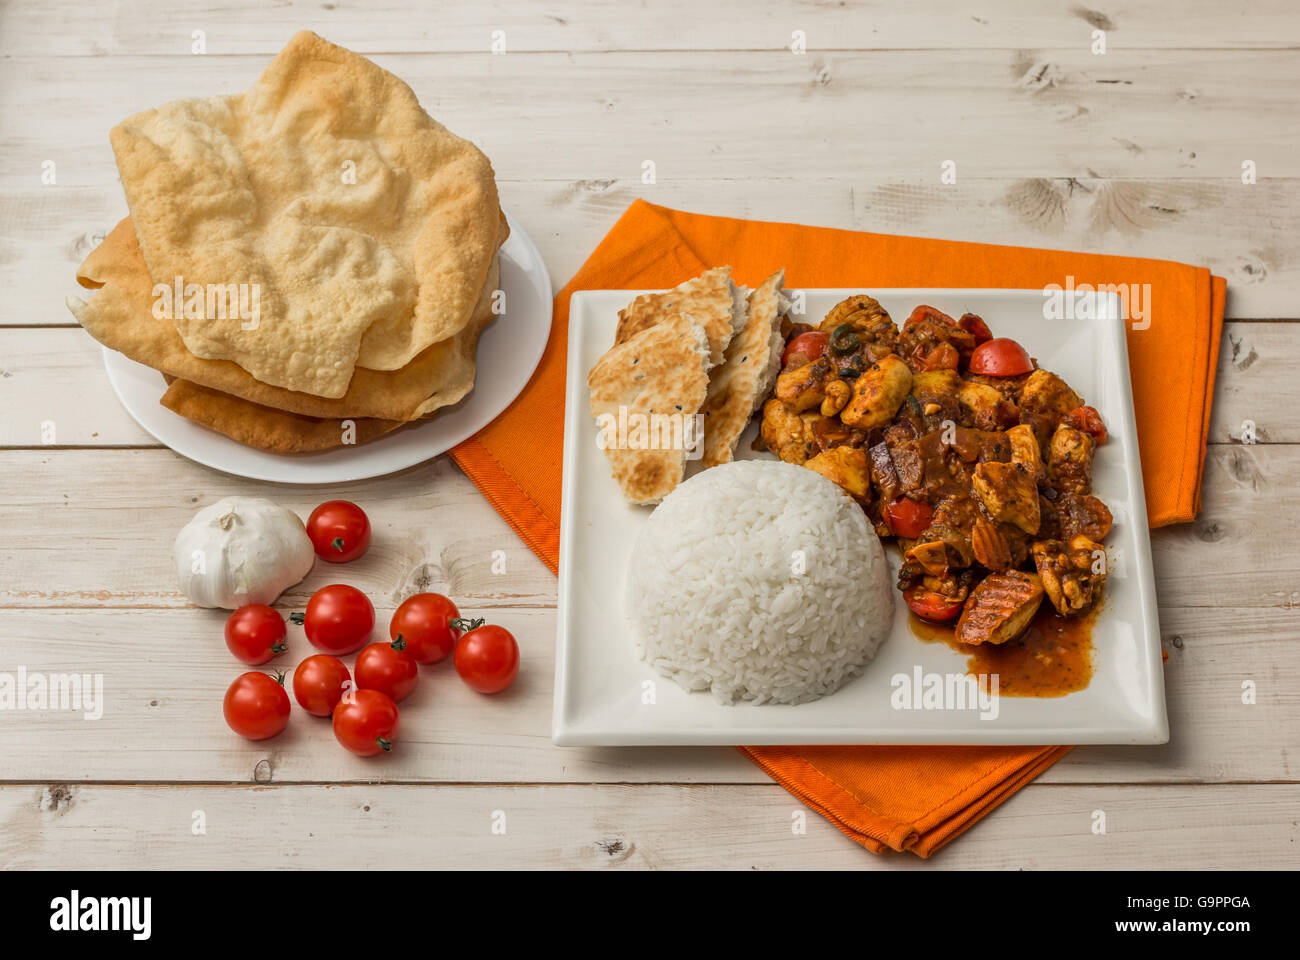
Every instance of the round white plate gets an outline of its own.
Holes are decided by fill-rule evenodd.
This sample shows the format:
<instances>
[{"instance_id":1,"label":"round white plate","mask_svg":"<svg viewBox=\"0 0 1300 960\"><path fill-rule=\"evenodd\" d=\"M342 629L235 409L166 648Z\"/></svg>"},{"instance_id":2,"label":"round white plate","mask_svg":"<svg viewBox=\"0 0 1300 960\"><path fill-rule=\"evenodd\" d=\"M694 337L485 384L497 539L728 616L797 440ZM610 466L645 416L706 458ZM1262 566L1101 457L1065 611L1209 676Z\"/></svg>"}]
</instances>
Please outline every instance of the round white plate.
<instances>
[{"instance_id":1,"label":"round white plate","mask_svg":"<svg viewBox=\"0 0 1300 960\"><path fill-rule=\"evenodd\" d=\"M161 373L106 348L103 355L109 379L124 407L141 426L164 445L193 461L230 474L265 481L308 484L352 481L384 475L418 464L444 452L478 432L508 407L528 382L543 354L552 322L552 287L539 251L521 226L507 214L511 234L500 252L500 284L505 293L506 314L496 318L483 332L478 343L476 386L467 398L428 420L406 426L370 443L313 454L283 455L252 449L177 415L159 403L167 386Z\"/></svg>"}]
</instances>

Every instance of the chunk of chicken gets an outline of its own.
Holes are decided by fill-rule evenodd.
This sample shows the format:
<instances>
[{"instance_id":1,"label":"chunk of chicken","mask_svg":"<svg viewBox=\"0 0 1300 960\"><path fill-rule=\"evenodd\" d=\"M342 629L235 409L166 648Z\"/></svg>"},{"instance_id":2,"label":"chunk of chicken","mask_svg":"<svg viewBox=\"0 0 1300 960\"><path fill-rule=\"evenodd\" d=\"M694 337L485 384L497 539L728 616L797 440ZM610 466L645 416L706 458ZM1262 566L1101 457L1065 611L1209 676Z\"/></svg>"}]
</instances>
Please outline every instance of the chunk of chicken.
<instances>
[{"instance_id":1,"label":"chunk of chicken","mask_svg":"<svg viewBox=\"0 0 1300 960\"><path fill-rule=\"evenodd\" d=\"M859 377L854 385L851 399L840 413L841 419L848 425L864 430L888 425L908 395L912 384L912 372L900 358L892 354L883 358Z\"/></svg>"},{"instance_id":2,"label":"chunk of chicken","mask_svg":"<svg viewBox=\"0 0 1300 960\"><path fill-rule=\"evenodd\" d=\"M1107 576L1106 555L1102 545L1083 536L1076 536L1067 542L1059 540L1040 541L1033 544L1032 553L1039 576L1049 599L1062 616L1078 615L1089 609L1100 596Z\"/></svg>"},{"instance_id":3,"label":"chunk of chicken","mask_svg":"<svg viewBox=\"0 0 1300 960\"><path fill-rule=\"evenodd\" d=\"M1006 414L1004 411L1013 410L998 390L985 384L964 380L960 385L957 395L963 410L969 417L972 423L982 429L995 429Z\"/></svg>"},{"instance_id":4,"label":"chunk of chicken","mask_svg":"<svg viewBox=\"0 0 1300 960\"><path fill-rule=\"evenodd\" d=\"M821 357L817 360L787 369L779 374L776 385L775 397L786 404L795 412L800 412L820 406L826 395L826 386L838 378L829 360L825 357Z\"/></svg>"},{"instance_id":5,"label":"chunk of chicken","mask_svg":"<svg viewBox=\"0 0 1300 960\"><path fill-rule=\"evenodd\" d=\"M839 446L827 450L806 461L803 465L837 484L859 502L864 503L868 501L870 493L869 470L866 450L859 447Z\"/></svg>"},{"instance_id":6,"label":"chunk of chicken","mask_svg":"<svg viewBox=\"0 0 1300 960\"><path fill-rule=\"evenodd\" d=\"M1048 482L1061 493L1088 494L1091 489L1092 460L1095 442L1091 436L1073 427L1063 424L1053 433L1048 458Z\"/></svg>"},{"instance_id":7,"label":"chunk of chicken","mask_svg":"<svg viewBox=\"0 0 1300 960\"><path fill-rule=\"evenodd\" d=\"M869 339L876 341L885 340L896 342L898 332L888 313L876 299L864 294L859 294L847 298L834 306L827 314L819 326L820 331L832 333L840 326L847 323L854 329L868 335Z\"/></svg>"},{"instance_id":8,"label":"chunk of chicken","mask_svg":"<svg viewBox=\"0 0 1300 960\"><path fill-rule=\"evenodd\" d=\"M1018 401L1022 421L1033 427L1041 447L1046 445L1053 432L1067 413L1081 405L1082 400L1060 377L1046 370L1037 369L1028 376L1020 393Z\"/></svg>"},{"instance_id":9,"label":"chunk of chicken","mask_svg":"<svg viewBox=\"0 0 1300 960\"><path fill-rule=\"evenodd\" d=\"M811 416L794 412L781 401L776 399L769 399L763 406L760 434L762 440L769 450L778 455L781 460L801 466L816 450L815 438L812 433L812 428L818 416L815 412Z\"/></svg>"},{"instance_id":10,"label":"chunk of chicken","mask_svg":"<svg viewBox=\"0 0 1300 960\"><path fill-rule=\"evenodd\" d=\"M1035 434L1031 426L1021 424L1006 430L1007 440L1011 448L1011 462L1023 465L1034 479L1036 484L1040 484L1046 480L1046 469L1041 456L1041 451Z\"/></svg>"},{"instance_id":11,"label":"chunk of chicken","mask_svg":"<svg viewBox=\"0 0 1300 960\"><path fill-rule=\"evenodd\" d=\"M972 590L957 624L955 636L959 642L975 645L986 643L1001 644L1013 639L1025 630L1040 606L1044 595L1044 588L1038 576L1023 571L1014 570L1000 573L991 573Z\"/></svg>"},{"instance_id":12,"label":"chunk of chicken","mask_svg":"<svg viewBox=\"0 0 1300 960\"><path fill-rule=\"evenodd\" d=\"M922 405L948 397L957 397L964 384L956 370L944 369L917 372L913 374L911 392Z\"/></svg>"},{"instance_id":13,"label":"chunk of chicken","mask_svg":"<svg viewBox=\"0 0 1300 960\"><path fill-rule=\"evenodd\" d=\"M978 464L972 478L972 487L987 511L997 520L1012 524L1031 535L1037 534L1040 522L1040 516L1037 487L1033 477L1023 465L1018 463L1003 463L990 461Z\"/></svg>"}]
</instances>

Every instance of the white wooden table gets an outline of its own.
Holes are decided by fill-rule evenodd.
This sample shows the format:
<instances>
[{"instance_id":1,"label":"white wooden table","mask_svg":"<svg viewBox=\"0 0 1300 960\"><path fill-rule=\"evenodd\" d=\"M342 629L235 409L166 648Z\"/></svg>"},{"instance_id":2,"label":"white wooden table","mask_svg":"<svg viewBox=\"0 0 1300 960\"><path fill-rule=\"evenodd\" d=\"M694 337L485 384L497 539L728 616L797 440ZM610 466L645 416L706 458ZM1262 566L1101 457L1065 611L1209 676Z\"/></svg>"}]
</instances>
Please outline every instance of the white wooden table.
<instances>
[{"instance_id":1,"label":"white wooden table","mask_svg":"<svg viewBox=\"0 0 1300 960\"><path fill-rule=\"evenodd\" d=\"M831 867L877 869L1105 867L1280 867L1300 864L1300 497L1300 196L1300 14L1286 1L1238 4L1192 0L1176 16L1157 0L1086 9L1066 3L746 4L738 0L659 0L643 7L562 0L337 3L123 2L90 6L65 0L0 3L0 533L0 668L103 673L107 707L98 721L60 712L0 712L0 867ZM731 749L558 749L549 742L556 582L446 457L382 480L325 488L291 488L237 480L195 465L152 442L113 398L96 345L63 308L76 265L126 210L106 134L117 120L170 98L241 91L296 29L305 27L368 55L408 80L431 113L493 158L505 204L539 243L558 288L633 198L704 212L952 238L1166 257L1207 265L1229 279L1229 296L1201 518L1153 535L1172 733L1166 748L1079 748L927 864L909 855L872 857L813 814L805 836L791 835L792 798ZM233 737L221 721L221 693L240 670L220 641L222 614L193 608L176 592L168 560L171 539L196 508L226 494L268 495L305 514L322 499L345 496L366 506L377 528L373 548L346 576L375 599L382 623L397 600L417 587L438 590L510 627L523 645L522 675L510 694L492 700L467 691L448 670L426 677L410 702L401 746L380 764L352 757L298 710L286 735L259 745ZM335 571L320 571L283 598L296 608ZM1257 445L1237 443L1243 419L1257 423ZM940 183L943 161L956 161L956 183ZM506 551L506 575L491 572L494 550ZM1107 833L1093 834L1093 810L1105 810ZM656 183L641 183L643 161L654 160ZM1255 683L1258 702L1242 704L1243 682ZM1242 183L1243 161L1254 161L1257 182ZM506 812L505 835L492 832L494 811ZM310 648L295 632L292 664Z\"/></svg>"}]
</instances>

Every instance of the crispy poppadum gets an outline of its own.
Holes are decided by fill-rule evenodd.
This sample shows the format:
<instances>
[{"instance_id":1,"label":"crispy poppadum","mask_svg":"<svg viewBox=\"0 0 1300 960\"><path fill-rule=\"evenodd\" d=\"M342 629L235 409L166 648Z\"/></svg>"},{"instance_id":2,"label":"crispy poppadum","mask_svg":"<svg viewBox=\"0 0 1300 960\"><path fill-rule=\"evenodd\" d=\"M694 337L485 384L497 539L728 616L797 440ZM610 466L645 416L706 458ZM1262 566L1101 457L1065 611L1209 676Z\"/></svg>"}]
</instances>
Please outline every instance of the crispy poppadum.
<instances>
[{"instance_id":1,"label":"crispy poppadum","mask_svg":"<svg viewBox=\"0 0 1300 960\"><path fill-rule=\"evenodd\" d=\"M669 291L641 295L620 311L615 343L621 343L674 314L688 314L704 328L709 340L711 365L717 365L723 361L728 344L745 323L746 301L743 290L732 283L730 266L715 267Z\"/></svg>"},{"instance_id":2,"label":"crispy poppadum","mask_svg":"<svg viewBox=\"0 0 1300 960\"><path fill-rule=\"evenodd\" d=\"M305 30L295 35L245 94L175 101L123 120L110 137L148 274L158 283L198 284L201 289L245 283L257 291L260 317L255 329L245 329L247 316L205 317L174 308L174 325L188 350L201 359L233 361L266 385L331 399L346 398L355 366L387 371L403 368L432 345L449 340L469 324L497 249L499 202L490 162L476 147L429 118L406 83L366 59Z\"/></svg>"},{"instance_id":3,"label":"crispy poppadum","mask_svg":"<svg viewBox=\"0 0 1300 960\"><path fill-rule=\"evenodd\" d=\"M605 453L611 464L613 476L627 500L639 504L657 503L682 481L690 439L686 431L694 431L694 417L707 396L710 343L704 327L687 313L671 313L656 323L637 332L608 350L589 371L590 409L605 439ZM670 443L663 443L664 435L655 428L655 416L668 427ZM629 428L623 436L623 424Z\"/></svg>"},{"instance_id":4,"label":"crispy poppadum","mask_svg":"<svg viewBox=\"0 0 1300 960\"><path fill-rule=\"evenodd\" d=\"M730 462L737 442L755 411L771 388L779 372L782 350L781 321L789 306L781 291L784 270L770 276L749 294L746 325L733 339L727 348L725 362L710 372L708 394L701 410L705 415L703 466L708 467Z\"/></svg>"},{"instance_id":5,"label":"crispy poppadum","mask_svg":"<svg viewBox=\"0 0 1300 960\"><path fill-rule=\"evenodd\" d=\"M76 277L81 285L98 291L86 302L69 298L69 307L85 329L102 344L163 373L261 405L296 414L327 419L361 417L396 420L411 420L462 398L472 388L474 373L473 357L478 331L466 332L428 347L405 367L394 371L373 371L358 367L342 398L328 399L264 384L231 361L201 359L190 353L170 320L153 315L153 286L136 239L130 217L120 222L82 264ZM490 318L493 295L499 281L498 264L494 258L487 282L478 294L473 316Z\"/></svg>"},{"instance_id":6,"label":"crispy poppadum","mask_svg":"<svg viewBox=\"0 0 1300 960\"><path fill-rule=\"evenodd\" d=\"M163 406L192 421L222 434L242 444L265 451L283 454L313 453L353 444L359 445L385 435L404 425L402 421L361 418L344 420L306 417L255 404L181 379L173 379L160 401Z\"/></svg>"}]
</instances>

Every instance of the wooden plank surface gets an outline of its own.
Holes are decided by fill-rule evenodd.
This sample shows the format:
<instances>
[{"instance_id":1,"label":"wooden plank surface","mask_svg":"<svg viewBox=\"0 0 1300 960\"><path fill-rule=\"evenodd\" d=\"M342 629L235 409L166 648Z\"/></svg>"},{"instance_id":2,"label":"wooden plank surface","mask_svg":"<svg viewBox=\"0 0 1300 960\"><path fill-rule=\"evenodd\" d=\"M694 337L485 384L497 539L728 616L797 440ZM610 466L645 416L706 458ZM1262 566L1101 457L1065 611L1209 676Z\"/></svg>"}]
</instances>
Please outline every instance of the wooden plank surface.
<instances>
[{"instance_id":1,"label":"wooden plank surface","mask_svg":"<svg viewBox=\"0 0 1300 960\"><path fill-rule=\"evenodd\" d=\"M5 770L0 781L0 863L9 866L504 866L916 869L971 868L1296 866L1296 748L1300 746L1299 543L1300 389L1291 367L1300 345L1300 159L1293 132L1300 67L1300 16L1283 0L1233 7L1193 0L1172 14L1156 0L1082 6L984 2L753 5L666 0L644 9L556 0L302 5L121 0L95 16L65 0L0 3L0 481L0 669L80 670L104 676L105 715L4 711ZM814 814L804 835L790 834L795 802L732 749L560 750L549 743L556 581L446 458L380 480L311 489L249 483L201 468L154 444L110 395L98 349L63 307L76 265L126 211L106 135L111 123L166 98L242 91L299 26L362 50L407 80L436 118L479 143L494 160L505 205L538 243L558 289L633 198L701 212L886 232L1165 258L1207 266L1230 282L1201 517L1152 535L1173 740L1160 748L1079 747L928 865L910 857L871 858ZM331 495L375 505L376 545L347 575L376 600L381 624L401 596L437 588L510 626L524 645L521 681L503 698L477 697L441 667L425 671L398 753L375 764L341 752L327 728L297 712L286 735L259 746L230 737L220 720L220 692L240 670L219 641L221 613L190 608L174 589L167 557L176 531L199 505L233 493L271 496L302 513ZM288 610L330 578L323 570L285 595ZM489 832L493 810L508 815L506 836ZM190 833L192 811L207 813L208 834ZM956 160L957 183L940 183L941 162ZM1108 834L1091 833L1095 809L1107 811ZM503 30L506 55L491 54L492 30ZM189 53L194 30L203 30L206 54ZM44 161L56 162L57 183L41 183ZM56 443L42 444L42 422L56 424ZM1107 53L1093 54L1094 30L1104 30ZM1257 183L1241 182L1245 160L1256 164ZM506 573L491 570L495 550L505 551ZM1256 703L1242 703L1242 683L1255 684ZM790 51L796 30L806 37L807 53Z\"/></svg>"},{"instance_id":2,"label":"wooden plank surface","mask_svg":"<svg viewBox=\"0 0 1300 960\"><path fill-rule=\"evenodd\" d=\"M7 673L100 675L103 686L102 717L79 710L14 710L4 714L6 779L167 780L213 782L299 782L376 781L419 782L763 782L766 778L731 748L561 749L550 744L555 611L547 607L499 607L466 601L463 612L488 613L520 639L521 675L506 696L484 697L467 690L447 664L423 668L417 691L403 704L402 740L392 754L375 761L353 757L336 745L329 724L295 710L287 733L261 744L231 736L220 714L225 688L246 668L231 658L220 636L225 617L220 611L115 609L0 609ZM1293 754L1300 721L1300 664L1289 653L1300 639L1292 608L1223 607L1161 608L1162 642L1170 657L1166 670L1172 742L1163 747L1079 748L1045 777L1066 782L1281 781L1300 779ZM289 671L312 650L298 627L290 627L290 653L270 666ZM396 603L370 589L382 629ZM1256 704L1242 704L1242 685L1246 680L1256 685ZM347 582L366 588L366 578L348 573ZM332 580L324 571L311 577L316 586Z\"/></svg>"},{"instance_id":3,"label":"wooden plank surface","mask_svg":"<svg viewBox=\"0 0 1300 960\"><path fill-rule=\"evenodd\" d=\"M1176 18L1157 0L1092 7L1020 3L1015 0L983 0L977 8L957 0L940 0L922 5L899 2L755 6L742 0L715 0L706 7L692 0L663 0L643 9L566 0L526 4L487 0L455 0L434 5L385 0L356 5L325 3L310 8L288 3L266 4L232 19L230 5L202 0L179 0L161 8L144 0L114 3L114 15L92 30L72 31L66 25L85 14L68 0L26 0L9 4L0 34L0 56L24 55L36 49L63 56L177 55L191 53L195 29L204 31L208 56L242 53L274 54L297 29L311 29L366 54L399 51L484 51L490 49L494 29L504 31L506 51L710 50L787 50L795 30L803 31L809 50L957 49L1091 46L1093 30L1104 29L1108 48L1273 48L1300 45L1300 32L1285 0L1251 3L1249 17L1241 9L1209 0L1180 3Z\"/></svg>"},{"instance_id":4,"label":"wooden plank surface","mask_svg":"<svg viewBox=\"0 0 1300 960\"><path fill-rule=\"evenodd\" d=\"M1034 869L1202 869L1213 863L1276 869L1294 867L1300 785L1086 787L1031 785L928 861L897 853L874 857L776 786L609 787L600 790L547 786L303 786L254 788L32 784L0 787L0 861L18 869L49 866L112 868L297 869L505 869L566 867L574 869ZM1106 833L1093 833L1101 813Z\"/></svg>"},{"instance_id":5,"label":"wooden plank surface","mask_svg":"<svg viewBox=\"0 0 1300 960\"><path fill-rule=\"evenodd\" d=\"M426 109L451 129L476 141L505 180L641 178L644 161L654 161L657 181L764 177L852 179L861 175L938 183L944 160L955 161L958 178L1090 177L1182 180L1240 178L1243 160L1252 160L1260 178L1300 177L1300 154L1293 149L1294 90L1300 83L1300 50L1134 50L1093 56L1086 46L1046 52L1028 50L886 51L794 55L788 52L689 52L386 54L374 59L409 83ZM0 176L39 185L43 161L54 160L65 185L112 184L115 174L107 139L108 126L165 98L242 93L268 62L265 55L234 57L11 57L0 62ZM85 121L85 90L94 90L96 123ZM774 148L795 140L801 149Z\"/></svg>"}]
</instances>

